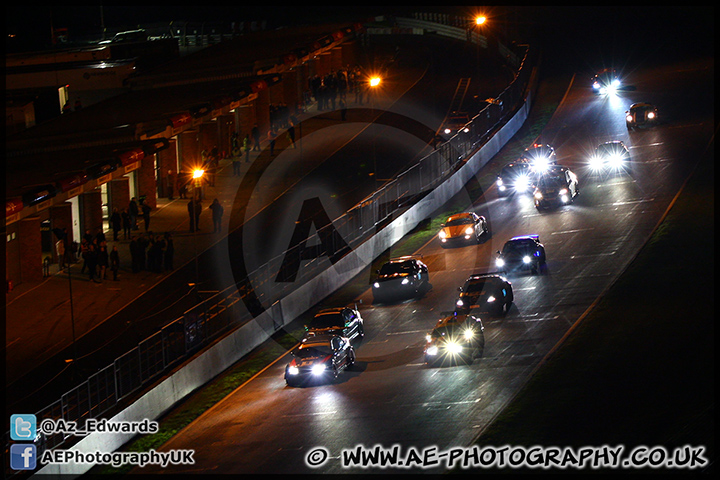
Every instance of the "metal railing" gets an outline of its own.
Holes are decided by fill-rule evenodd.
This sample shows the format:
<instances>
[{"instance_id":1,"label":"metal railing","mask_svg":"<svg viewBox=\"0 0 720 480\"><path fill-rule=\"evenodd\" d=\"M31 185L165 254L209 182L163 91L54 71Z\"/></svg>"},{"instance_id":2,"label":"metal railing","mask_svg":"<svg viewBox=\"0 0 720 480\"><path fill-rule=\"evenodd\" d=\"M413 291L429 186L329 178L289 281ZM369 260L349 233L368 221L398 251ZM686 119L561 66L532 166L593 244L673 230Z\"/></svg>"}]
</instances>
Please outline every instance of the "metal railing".
<instances>
[{"instance_id":1,"label":"metal railing","mask_svg":"<svg viewBox=\"0 0 720 480\"><path fill-rule=\"evenodd\" d=\"M64 394L56 401L36 413L37 418L74 421L80 429L84 428L86 419L100 417L167 371L225 333L253 318L244 300L251 290L259 292L258 299L262 305L271 306L328 267L322 255L309 260L302 258L303 248L296 246L249 273L247 285L231 285L195 306L104 368ZM342 256L374 234L379 227L432 191L463 165L465 161L493 135L495 131L523 102L535 62L526 51L515 80L494 100L467 123L468 132L458 132L413 166L400 174L326 227L318 230L306 243L323 245L325 256ZM58 435L37 437L38 455L46 448L55 448L67 441L69 436ZM298 278L291 282L278 282L283 276L283 264L288 265L288 258L300 265ZM6 461L6 476L18 473L9 469ZM7 450L10 444L8 431L5 436ZM283 324L273 320L275 331Z\"/></svg>"}]
</instances>

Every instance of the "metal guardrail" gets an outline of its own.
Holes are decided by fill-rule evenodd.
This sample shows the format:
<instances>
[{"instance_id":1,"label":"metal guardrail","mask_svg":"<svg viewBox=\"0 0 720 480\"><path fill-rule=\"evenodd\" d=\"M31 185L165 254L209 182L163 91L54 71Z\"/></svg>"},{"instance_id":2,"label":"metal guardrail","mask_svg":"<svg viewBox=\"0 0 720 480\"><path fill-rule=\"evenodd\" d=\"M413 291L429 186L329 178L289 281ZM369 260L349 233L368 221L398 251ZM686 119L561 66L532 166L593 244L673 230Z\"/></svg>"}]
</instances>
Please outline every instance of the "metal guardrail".
<instances>
[{"instance_id":1,"label":"metal guardrail","mask_svg":"<svg viewBox=\"0 0 720 480\"><path fill-rule=\"evenodd\" d=\"M149 383L223 334L253 318L244 306L243 299L249 293L250 285L262 292L258 299L264 305L272 305L327 267L318 259L306 260L302 258L302 249L297 246L272 259L249 274L248 287L233 285L205 300L192 308L104 368L64 394L59 399L36 413L36 417L77 422L78 428L84 428L86 419L100 417ZM526 52L515 79L498 97L494 103L489 104L466 124L468 132L460 131L438 146L436 150L386 184L325 228L320 229L306 241L324 244L326 256L342 256L374 234L377 228L433 190L464 164L466 160L492 136L496 128L522 104L534 65L530 52ZM287 263L287 257L302 265L299 277L268 293L263 285L275 284L275 279L283 275L283 262ZM55 435L36 439L39 457L44 449L58 447L68 440L69 436ZM5 472L8 477L18 473L9 469L5 455ZM5 447L9 450L9 432L5 433ZM331 234L331 228L340 233L339 237ZM274 322L277 329L282 323Z\"/></svg>"}]
</instances>

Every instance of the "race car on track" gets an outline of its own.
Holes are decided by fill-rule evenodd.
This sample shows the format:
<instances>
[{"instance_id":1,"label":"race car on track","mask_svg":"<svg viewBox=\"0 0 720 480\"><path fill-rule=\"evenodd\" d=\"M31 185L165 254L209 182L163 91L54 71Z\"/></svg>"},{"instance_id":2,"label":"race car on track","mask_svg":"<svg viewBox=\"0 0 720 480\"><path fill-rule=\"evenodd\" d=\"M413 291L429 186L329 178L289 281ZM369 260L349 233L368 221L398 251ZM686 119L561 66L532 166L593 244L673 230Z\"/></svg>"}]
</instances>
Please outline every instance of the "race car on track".
<instances>
[{"instance_id":1,"label":"race car on track","mask_svg":"<svg viewBox=\"0 0 720 480\"><path fill-rule=\"evenodd\" d=\"M293 359L286 367L284 376L287 386L299 386L336 379L342 371L352 367L356 359L355 351L347 338L336 335L319 335L303 339L300 345L291 352Z\"/></svg>"},{"instance_id":2,"label":"race car on track","mask_svg":"<svg viewBox=\"0 0 720 480\"><path fill-rule=\"evenodd\" d=\"M496 267L504 272L519 270L529 270L535 274L541 271L546 266L546 258L545 247L539 241L539 235L533 233L532 235L516 236L507 241L504 245L502 251L497 251Z\"/></svg>"},{"instance_id":3,"label":"race car on track","mask_svg":"<svg viewBox=\"0 0 720 480\"><path fill-rule=\"evenodd\" d=\"M536 143L526 149L525 150L518 161L525 161L530 163L535 173L539 174L543 172L553 165L557 165L557 155L554 148L549 145Z\"/></svg>"},{"instance_id":4,"label":"race car on track","mask_svg":"<svg viewBox=\"0 0 720 480\"><path fill-rule=\"evenodd\" d=\"M356 308L346 307L337 307L319 310L305 327L305 338L320 335L335 334L349 339L362 338L364 335L364 321L360 313Z\"/></svg>"},{"instance_id":5,"label":"race car on track","mask_svg":"<svg viewBox=\"0 0 720 480\"><path fill-rule=\"evenodd\" d=\"M537 177L533 197L537 209L570 204L579 193L579 188L577 176L566 167L558 165L550 167L547 171Z\"/></svg>"},{"instance_id":6,"label":"race car on track","mask_svg":"<svg viewBox=\"0 0 720 480\"><path fill-rule=\"evenodd\" d=\"M599 71L591 80L591 84L594 92L602 95L615 94L622 85L622 83L616 71L611 68L606 68Z\"/></svg>"},{"instance_id":7,"label":"race car on track","mask_svg":"<svg viewBox=\"0 0 720 480\"><path fill-rule=\"evenodd\" d=\"M459 293L455 305L455 312L468 314L471 310L476 313L485 313L498 316L509 310L514 299L512 285L505 277L497 274L473 274L465 282L463 286L458 288Z\"/></svg>"},{"instance_id":8,"label":"race car on track","mask_svg":"<svg viewBox=\"0 0 720 480\"><path fill-rule=\"evenodd\" d=\"M380 302L417 297L421 296L429 286L429 274L428 267L420 259L413 256L405 256L392 259L383 265L377 272L377 276L372 285L372 289L374 302Z\"/></svg>"},{"instance_id":9,"label":"race car on track","mask_svg":"<svg viewBox=\"0 0 720 480\"><path fill-rule=\"evenodd\" d=\"M472 363L474 359L482 356L485 344L484 333L484 327L480 318L470 315L454 313L437 321L432 331L426 335L426 343L424 351L425 363L429 365L450 365L460 363Z\"/></svg>"},{"instance_id":10,"label":"race car on track","mask_svg":"<svg viewBox=\"0 0 720 480\"><path fill-rule=\"evenodd\" d=\"M519 158L518 161L510 163L503 168L497 178L496 183L499 196L506 196L515 193L521 193L531 192L534 187L535 179L536 175L534 170L529 162Z\"/></svg>"},{"instance_id":11,"label":"race car on track","mask_svg":"<svg viewBox=\"0 0 720 480\"><path fill-rule=\"evenodd\" d=\"M451 244L458 243L479 243L482 236L488 234L488 226L485 217L478 215L473 212L465 212L456 214L450 216L445 223L441 224L441 229L438 235L442 248Z\"/></svg>"},{"instance_id":12,"label":"race car on track","mask_svg":"<svg viewBox=\"0 0 720 480\"><path fill-rule=\"evenodd\" d=\"M630 130L637 128L655 125L659 120L657 107L648 103L634 103L629 108L629 110L625 112L625 116L627 128Z\"/></svg>"},{"instance_id":13,"label":"race car on track","mask_svg":"<svg viewBox=\"0 0 720 480\"><path fill-rule=\"evenodd\" d=\"M589 164L590 168L593 173L612 173L631 170L631 156L629 150L622 141L610 141L598 145L590 159Z\"/></svg>"}]
</instances>

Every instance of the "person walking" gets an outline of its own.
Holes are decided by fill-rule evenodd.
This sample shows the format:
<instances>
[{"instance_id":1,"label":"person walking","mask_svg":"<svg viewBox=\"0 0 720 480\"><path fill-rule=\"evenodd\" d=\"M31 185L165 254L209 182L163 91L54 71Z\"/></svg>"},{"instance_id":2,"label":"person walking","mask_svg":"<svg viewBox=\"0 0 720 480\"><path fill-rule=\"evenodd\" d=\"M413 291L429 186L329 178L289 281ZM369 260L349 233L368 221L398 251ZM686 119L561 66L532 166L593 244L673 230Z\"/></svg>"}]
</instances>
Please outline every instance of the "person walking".
<instances>
[{"instance_id":1,"label":"person walking","mask_svg":"<svg viewBox=\"0 0 720 480\"><path fill-rule=\"evenodd\" d=\"M119 231L122 229L122 219L120 214L117 208L115 207L111 216L110 221L112 226L113 234L113 240L116 241L118 240Z\"/></svg>"},{"instance_id":2,"label":"person walking","mask_svg":"<svg viewBox=\"0 0 720 480\"><path fill-rule=\"evenodd\" d=\"M233 176L241 176L240 169L241 157L242 153L238 144L234 144L231 151L233 171Z\"/></svg>"},{"instance_id":3,"label":"person walking","mask_svg":"<svg viewBox=\"0 0 720 480\"><path fill-rule=\"evenodd\" d=\"M63 269L65 265L65 238L59 238L55 244L58 263L59 269Z\"/></svg>"},{"instance_id":4,"label":"person walking","mask_svg":"<svg viewBox=\"0 0 720 480\"><path fill-rule=\"evenodd\" d=\"M93 242L89 244L87 254L87 263L88 269L89 281L96 281L95 279L97 275L97 269L98 247L94 239Z\"/></svg>"},{"instance_id":5,"label":"person walking","mask_svg":"<svg viewBox=\"0 0 720 480\"><path fill-rule=\"evenodd\" d=\"M165 239L166 245L164 253L164 267L167 272L173 270L174 245L174 243L170 232L165 232Z\"/></svg>"},{"instance_id":6,"label":"person walking","mask_svg":"<svg viewBox=\"0 0 720 480\"><path fill-rule=\"evenodd\" d=\"M79 254L80 252L81 257L83 260L83 265L81 270L81 274L85 273L86 268L88 268L88 264L87 260L88 256L89 243L86 238L83 238L81 242L80 249Z\"/></svg>"},{"instance_id":7,"label":"person walking","mask_svg":"<svg viewBox=\"0 0 720 480\"><path fill-rule=\"evenodd\" d=\"M110 253L110 268L113 273L113 281L118 281L118 274L120 262L119 256L119 252L117 246L113 246L112 250Z\"/></svg>"},{"instance_id":8,"label":"person walking","mask_svg":"<svg viewBox=\"0 0 720 480\"><path fill-rule=\"evenodd\" d=\"M130 201L128 206L128 210L130 218L131 228L133 230L138 230L137 220L139 215L139 209L135 197L132 197Z\"/></svg>"},{"instance_id":9,"label":"person walking","mask_svg":"<svg viewBox=\"0 0 720 480\"><path fill-rule=\"evenodd\" d=\"M131 235L131 223L129 214L127 209L123 209L121 213L122 225L124 240L128 240Z\"/></svg>"},{"instance_id":10,"label":"person walking","mask_svg":"<svg viewBox=\"0 0 720 480\"><path fill-rule=\"evenodd\" d=\"M217 233L221 232L222 218L224 212L224 208L222 206L219 202L217 198L215 198L209 208L212 212L212 216L214 228L213 232Z\"/></svg>"},{"instance_id":11,"label":"person walking","mask_svg":"<svg viewBox=\"0 0 720 480\"><path fill-rule=\"evenodd\" d=\"M151 207L144 201L146 200L142 200L141 205L144 222L145 231L146 233L149 231L150 221L150 217Z\"/></svg>"},{"instance_id":12,"label":"person walking","mask_svg":"<svg viewBox=\"0 0 720 480\"><path fill-rule=\"evenodd\" d=\"M257 124L255 124L252 129L251 131L254 142L254 144L252 150L255 151L261 151L260 142L260 134L259 129Z\"/></svg>"},{"instance_id":13,"label":"person walking","mask_svg":"<svg viewBox=\"0 0 720 480\"><path fill-rule=\"evenodd\" d=\"M276 137L277 137L275 130L271 127L268 131L268 140L270 148L270 155L274 157L274 149L276 141Z\"/></svg>"}]
</instances>

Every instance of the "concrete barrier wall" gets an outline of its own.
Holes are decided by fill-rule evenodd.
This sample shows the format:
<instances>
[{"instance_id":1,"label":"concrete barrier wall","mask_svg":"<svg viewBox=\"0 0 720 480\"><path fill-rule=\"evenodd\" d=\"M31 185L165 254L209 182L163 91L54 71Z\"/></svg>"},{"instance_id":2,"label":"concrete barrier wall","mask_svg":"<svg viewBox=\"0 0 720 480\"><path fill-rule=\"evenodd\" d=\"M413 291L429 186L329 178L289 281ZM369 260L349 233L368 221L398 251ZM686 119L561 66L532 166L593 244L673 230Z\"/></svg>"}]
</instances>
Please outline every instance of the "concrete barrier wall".
<instances>
[{"instance_id":1,"label":"concrete barrier wall","mask_svg":"<svg viewBox=\"0 0 720 480\"><path fill-rule=\"evenodd\" d=\"M156 419L191 392L200 387L222 372L269 338L276 331L274 325L287 325L325 298L340 288L372 263L374 259L389 248L460 191L467 183L517 132L527 119L532 103L532 81L526 102L504 126L449 179L333 266L284 298L270 309L225 337L177 371L166 378L131 405L110 419L110 421L140 421L144 419ZM95 433L86 437L70 449L84 452L113 452L132 439L132 435ZM90 464L72 465L47 465L35 473L44 475L80 475L92 468Z\"/></svg>"}]
</instances>

